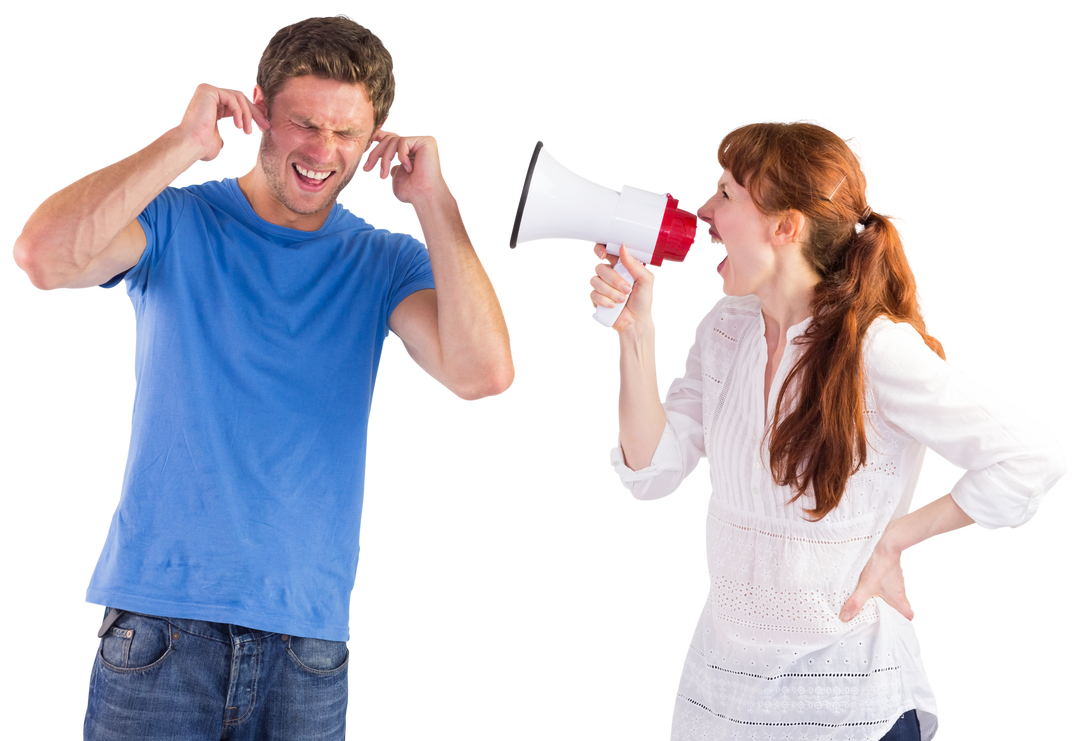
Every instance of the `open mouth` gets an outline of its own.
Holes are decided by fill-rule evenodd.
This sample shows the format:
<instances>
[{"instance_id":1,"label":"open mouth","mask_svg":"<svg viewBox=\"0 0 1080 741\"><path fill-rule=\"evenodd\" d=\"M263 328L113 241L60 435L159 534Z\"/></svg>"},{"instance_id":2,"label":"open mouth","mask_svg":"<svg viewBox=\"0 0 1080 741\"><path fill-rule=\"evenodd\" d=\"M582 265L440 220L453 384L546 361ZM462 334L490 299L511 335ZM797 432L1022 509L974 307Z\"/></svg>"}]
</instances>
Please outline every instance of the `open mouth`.
<instances>
[{"instance_id":1,"label":"open mouth","mask_svg":"<svg viewBox=\"0 0 1080 741\"><path fill-rule=\"evenodd\" d=\"M323 171L310 170L294 163L292 166L296 175L302 186L306 186L306 189L315 190L320 189L325 182L335 171L331 170Z\"/></svg>"},{"instance_id":2,"label":"open mouth","mask_svg":"<svg viewBox=\"0 0 1080 741\"><path fill-rule=\"evenodd\" d=\"M713 273L715 273L716 277L723 280L720 274L720 269L724 268L724 264L728 261L728 257L729 256L725 255L719 259L713 267Z\"/></svg>"}]
</instances>

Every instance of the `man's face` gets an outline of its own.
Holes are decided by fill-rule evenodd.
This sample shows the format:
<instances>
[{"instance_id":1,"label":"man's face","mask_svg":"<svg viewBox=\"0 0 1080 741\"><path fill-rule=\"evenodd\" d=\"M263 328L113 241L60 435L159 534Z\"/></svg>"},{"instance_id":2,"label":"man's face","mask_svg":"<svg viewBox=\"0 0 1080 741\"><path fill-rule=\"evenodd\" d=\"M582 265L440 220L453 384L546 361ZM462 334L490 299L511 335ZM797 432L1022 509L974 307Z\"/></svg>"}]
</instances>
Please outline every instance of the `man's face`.
<instances>
[{"instance_id":1,"label":"man's face","mask_svg":"<svg viewBox=\"0 0 1080 741\"><path fill-rule=\"evenodd\" d=\"M259 156L259 163L267 188L274 199L294 214L307 215L318 214L333 205L337 196L352 178L375 129L374 110L364 87L308 75L288 79L274 98L269 113L270 129L263 133ZM263 102L261 91L257 87L255 103Z\"/></svg>"}]
</instances>

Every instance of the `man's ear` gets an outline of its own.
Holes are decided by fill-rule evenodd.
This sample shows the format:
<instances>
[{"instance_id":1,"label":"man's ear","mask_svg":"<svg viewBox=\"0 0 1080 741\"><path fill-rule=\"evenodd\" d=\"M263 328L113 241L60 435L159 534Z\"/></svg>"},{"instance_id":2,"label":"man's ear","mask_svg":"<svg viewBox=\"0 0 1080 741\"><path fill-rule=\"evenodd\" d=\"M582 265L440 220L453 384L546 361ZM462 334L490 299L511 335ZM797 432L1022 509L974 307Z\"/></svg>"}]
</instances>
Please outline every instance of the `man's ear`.
<instances>
[{"instance_id":1,"label":"man's ear","mask_svg":"<svg viewBox=\"0 0 1080 741\"><path fill-rule=\"evenodd\" d=\"M266 100L261 88L258 84L254 87L252 99L252 104L259 109L269 121L269 109L267 105Z\"/></svg>"},{"instance_id":2,"label":"man's ear","mask_svg":"<svg viewBox=\"0 0 1080 741\"><path fill-rule=\"evenodd\" d=\"M378 133L382 131L383 124L384 124L386 119L384 118L382 122L378 123L374 128L372 133L369 137L366 145L364 151L367 152L375 142L375 138Z\"/></svg>"}]
</instances>

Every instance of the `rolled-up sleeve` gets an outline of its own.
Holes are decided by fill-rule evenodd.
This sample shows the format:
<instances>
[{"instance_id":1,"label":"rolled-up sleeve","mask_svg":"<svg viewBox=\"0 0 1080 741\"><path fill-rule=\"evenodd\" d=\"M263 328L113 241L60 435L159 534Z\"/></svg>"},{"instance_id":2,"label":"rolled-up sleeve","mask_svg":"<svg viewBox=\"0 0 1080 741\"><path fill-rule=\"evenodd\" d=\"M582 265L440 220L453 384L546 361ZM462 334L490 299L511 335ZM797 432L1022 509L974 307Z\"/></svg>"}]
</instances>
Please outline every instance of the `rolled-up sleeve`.
<instances>
[{"instance_id":1,"label":"rolled-up sleeve","mask_svg":"<svg viewBox=\"0 0 1080 741\"><path fill-rule=\"evenodd\" d=\"M951 492L956 503L978 524L987 528L1022 525L1033 516L1043 496L1066 470L1060 446L1046 430L1025 415L1007 405L949 365L928 348L912 326L880 319L871 328L864 349L865 366L878 418L928 447L951 463L966 470Z\"/></svg>"},{"instance_id":2,"label":"rolled-up sleeve","mask_svg":"<svg viewBox=\"0 0 1080 741\"><path fill-rule=\"evenodd\" d=\"M626 466L620 445L611 450L610 461L624 484L637 499L656 499L672 493L686 476L692 472L704 454L704 436L702 422L702 383L700 351L703 322L698 328L697 339L688 356L685 374L672 383L663 406L666 414L666 426L649 466L635 471Z\"/></svg>"}]
</instances>

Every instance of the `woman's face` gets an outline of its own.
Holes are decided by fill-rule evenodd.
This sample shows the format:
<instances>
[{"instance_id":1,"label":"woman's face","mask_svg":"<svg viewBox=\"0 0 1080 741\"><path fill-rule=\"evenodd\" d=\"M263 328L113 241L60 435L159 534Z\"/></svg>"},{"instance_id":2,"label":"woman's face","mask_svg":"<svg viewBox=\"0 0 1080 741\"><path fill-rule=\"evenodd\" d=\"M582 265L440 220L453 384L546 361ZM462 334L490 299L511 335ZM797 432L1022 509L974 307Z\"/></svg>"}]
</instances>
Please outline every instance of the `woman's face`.
<instances>
[{"instance_id":1,"label":"woman's face","mask_svg":"<svg viewBox=\"0 0 1080 741\"><path fill-rule=\"evenodd\" d=\"M709 232L713 242L725 244L727 255L717 269L723 280L724 293L731 296L742 296L758 293L758 289L776 273L776 254L772 247L770 236L775 224L757 209L747 190L738 184L728 172L724 171L719 181L717 193L698 210L697 217L709 224Z\"/></svg>"}]
</instances>

